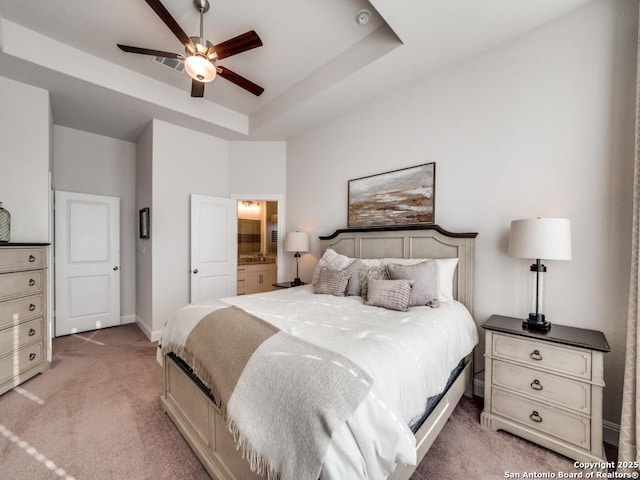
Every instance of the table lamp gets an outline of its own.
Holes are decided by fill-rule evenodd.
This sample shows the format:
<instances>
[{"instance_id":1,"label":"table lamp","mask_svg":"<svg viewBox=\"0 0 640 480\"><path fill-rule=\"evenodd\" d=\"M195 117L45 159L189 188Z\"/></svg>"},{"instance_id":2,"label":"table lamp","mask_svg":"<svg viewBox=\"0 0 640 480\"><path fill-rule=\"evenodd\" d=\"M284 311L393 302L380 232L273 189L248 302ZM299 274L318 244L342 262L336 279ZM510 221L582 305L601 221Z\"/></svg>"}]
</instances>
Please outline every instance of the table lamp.
<instances>
[{"instance_id":1,"label":"table lamp","mask_svg":"<svg viewBox=\"0 0 640 480\"><path fill-rule=\"evenodd\" d=\"M571 260L571 243L570 220L559 218L536 218L516 220L511 222L509 242L509 255L513 257L535 259L535 263L530 266L530 270L533 274L533 298L532 311L523 323L523 327L530 329L546 331L550 329L551 323L545 319L543 311L543 275L546 271L546 266L541 263L541 259L550 260Z\"/></svg>"},{"instance_id":2,"label":"table lamp","mask_svg":"<svg viewBox=\"0 0 640 480\"><path fill-rule=\"evenodd\" d=\"M291 283L292 286L298 286L304 284L299 277L299 267L298 263L300 256L300 252L304 253L309 251L309 235L305 232L295 231L297 232L288 232L285 237L284 248L286 252L295 252L294 256L296 259L296 278Z\"/></svg>"}]
</instances>

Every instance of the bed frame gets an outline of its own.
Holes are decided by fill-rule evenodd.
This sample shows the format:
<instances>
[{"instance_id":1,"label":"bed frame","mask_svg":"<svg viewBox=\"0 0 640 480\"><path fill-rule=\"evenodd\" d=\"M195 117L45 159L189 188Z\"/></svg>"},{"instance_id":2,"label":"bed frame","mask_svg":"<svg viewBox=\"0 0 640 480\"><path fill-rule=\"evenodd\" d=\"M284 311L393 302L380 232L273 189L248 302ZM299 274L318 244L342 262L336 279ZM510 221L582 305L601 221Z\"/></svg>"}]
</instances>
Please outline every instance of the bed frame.
<instances>
[{"instance_id":1,"label":"bed frame","mask_svg":"<svg viewBox=\"0 0 640 480\"><path fill-rule=\"evenodd\" d=\"M176 357L164 356L164 386L161 405L187 441L210 475L217 480L243 480L264 478L251 473L247 462L236 449L231 435L226 428L220 411L204 386L197 381ZM454 296L473 313L474 250L476 233L451 233L436 225L355 228L335 231L332 235L320 237L323 252L328 247L339 253L357 258L460 258L454 281ZM471 395L473 371L471 354L464 368L416 433L418 464L422 460L464 393ZM408 480L417 466L399 465L389 478L393 480Z\"/></svg>"}]
</instances>

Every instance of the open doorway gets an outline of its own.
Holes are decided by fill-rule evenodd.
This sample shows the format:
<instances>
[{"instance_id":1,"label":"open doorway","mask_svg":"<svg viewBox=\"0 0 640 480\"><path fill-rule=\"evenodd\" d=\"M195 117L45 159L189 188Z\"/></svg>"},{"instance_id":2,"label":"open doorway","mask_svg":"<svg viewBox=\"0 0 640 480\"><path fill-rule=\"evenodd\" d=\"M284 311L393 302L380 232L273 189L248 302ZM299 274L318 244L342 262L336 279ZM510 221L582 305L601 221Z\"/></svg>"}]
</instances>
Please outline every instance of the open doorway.
<instances>
[{"instance_id":1,"label":"open doorway","mask_svg":"<svg viewBox=\"0 0 640 480\"><path fill-rule=\"evenodd\" d=\"M239 195L234 197L237 201L238 237L238 250L237 295L264 292L274 290L276 282L280 281L282 269L282 235L283 215L282 210L283 202L279 195Z\"/></svg>"}]
</instances>

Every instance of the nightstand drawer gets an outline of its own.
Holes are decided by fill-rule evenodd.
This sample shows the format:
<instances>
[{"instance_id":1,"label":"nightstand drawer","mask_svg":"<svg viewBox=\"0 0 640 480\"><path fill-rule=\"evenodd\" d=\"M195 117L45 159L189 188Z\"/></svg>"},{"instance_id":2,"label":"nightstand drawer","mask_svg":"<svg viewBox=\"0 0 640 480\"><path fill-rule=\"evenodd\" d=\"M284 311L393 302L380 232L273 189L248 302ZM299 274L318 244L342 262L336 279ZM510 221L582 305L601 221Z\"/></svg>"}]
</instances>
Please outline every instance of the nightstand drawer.
<instances>
[{"instance_id":1,"label":"nightstand drawer","mask_svg":"<svg viewBox=\"0 0 640 480\"><path fill-rule=\"evenodd\" d=\"M575 410L581 413L590 414L591 410L591 385L587 383L576 381L528 368L497 360L493 362L492 385L516 391L535 400L552 402L558 405Z\"/></svg>"},{"instance_id":2,"label":"nightstand drawer","mask_svg":"<svg viewBox=\"0 0 640 480\"><path fill-rule=\"evenodd\" d=\"M509 393L496 387L493 391L491 413L510 419L527 427L553 436L563 441L585 449L590 449L590 441L591 437L589 417L573 414L559 410L520 396Z\"/></svg>"},{"instance_id":3,"label":"nightstand drawer","mask_svg":"<svg viewBox=\"0 0 640 480\"><path fill-rule=\"evenodd\" d=\"M23 272L0 274L0 301L13 297L29 295L39 293L42 291L42 285L43 271L41 270Z\"/></svg>"},{"instance_id":4,"label":"nightstand drawer","mask_svg":"<svg viewBox=\"0 0 640 480\"><path fill-rule=\"evenodd\" d=\"M501 334L495 334L493 337L492 356L512 360L554 372L575 376L587 380L591 380L591 351L582 350L556 345L549 342L544 342Z\"/></svg>"}]
</instances>

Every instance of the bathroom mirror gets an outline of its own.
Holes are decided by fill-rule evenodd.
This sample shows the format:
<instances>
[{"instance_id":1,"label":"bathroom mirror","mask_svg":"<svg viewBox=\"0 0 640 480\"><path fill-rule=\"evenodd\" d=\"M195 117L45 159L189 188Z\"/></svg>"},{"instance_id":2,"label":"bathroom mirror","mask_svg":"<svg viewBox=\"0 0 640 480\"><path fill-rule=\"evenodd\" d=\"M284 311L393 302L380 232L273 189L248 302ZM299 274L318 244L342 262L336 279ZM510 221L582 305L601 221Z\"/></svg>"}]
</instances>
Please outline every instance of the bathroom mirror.
<instances>
[{"instance_id":1,"label":"bathroom mirror","mask_svg":"<svg viewBox=\"0 0 640 480\"><path fill-rule=\"evenodd\" d=\"M261 234L262 228L260 220L244 219L238 219L238 254L256 254L261 253Z\"/></svg>"}]
</instances>

